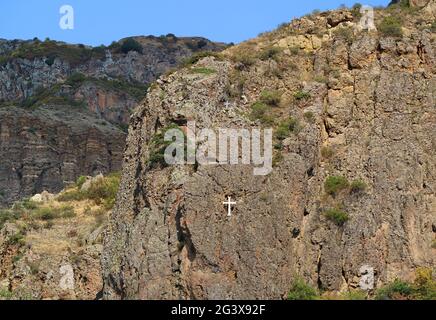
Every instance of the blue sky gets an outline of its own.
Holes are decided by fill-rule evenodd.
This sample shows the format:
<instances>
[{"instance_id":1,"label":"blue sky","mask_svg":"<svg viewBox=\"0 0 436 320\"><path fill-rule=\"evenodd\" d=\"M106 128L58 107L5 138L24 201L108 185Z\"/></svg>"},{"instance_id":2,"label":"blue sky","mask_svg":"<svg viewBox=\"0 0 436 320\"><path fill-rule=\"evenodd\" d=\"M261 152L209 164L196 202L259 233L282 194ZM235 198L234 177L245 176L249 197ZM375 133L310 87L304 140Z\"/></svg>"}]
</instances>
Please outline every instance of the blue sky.
<instances>
[{"instance_id":1,"label":"blue sky","mask_svg":"<svg viewBox=\"0 0 436 320\"><path fill-rule=\"evenodd\" d=\"M2 0L0 4L0 38L11 39L31 39L35 37L42 39L48 38L74 43L82 43L92 45L109 44L114 40L135 35L159 35L173 33L179 36L203 36L215 41L230 42L237 43L256 36L261 32L274 29L277 25L318 9L324 10L336 8L342 4L350 6L357 1L337 0L216 0L126 0L119 1L99 0ZM74 8L75 18L75 30L62 30L59 26L60 15L59 10L61 6L67 4ZM369 5L387 5L390 0L368 0L359 2Z\"/></svg>"}]
</instances>

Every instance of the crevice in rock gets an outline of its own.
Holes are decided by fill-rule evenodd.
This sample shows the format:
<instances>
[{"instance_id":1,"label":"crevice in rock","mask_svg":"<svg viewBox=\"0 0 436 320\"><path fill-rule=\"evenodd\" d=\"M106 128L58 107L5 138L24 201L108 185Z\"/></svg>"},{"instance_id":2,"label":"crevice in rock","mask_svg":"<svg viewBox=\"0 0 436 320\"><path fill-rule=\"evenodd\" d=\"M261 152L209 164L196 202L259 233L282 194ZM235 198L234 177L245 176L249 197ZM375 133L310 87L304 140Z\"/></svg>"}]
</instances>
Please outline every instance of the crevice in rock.
<instances>
[{"instance_id":1,"label":"crevice in rock","mask_svg":"<svg viewBox=\"0 0 436 320\"><path fill-rule=\"evenodd\" d=\"M322 249L322 245L320 245L319 252L320 252L319 255L317 265L317 283L318 289L322 289L323 287L323 286L320 273L321 273L322 264L321 253Z\"/></svg>"},{"instance_id":2,"label":"crevice in rock","mask_svg":"<svg viewBox=\"0 0 436 320\"><path fill-rule=\"evenodd\" d=\"M182 207L181 209L180 207L177 211L175 219L176 219L176 223L177 237L180 244L179 248L181 249L185 248L187 249L188 259L192 262L196 257L196 250L194 245L193 244L190 231L189 230L186 225L186 223L182 223L183 211Z\"/></svg>"}]
</instances>

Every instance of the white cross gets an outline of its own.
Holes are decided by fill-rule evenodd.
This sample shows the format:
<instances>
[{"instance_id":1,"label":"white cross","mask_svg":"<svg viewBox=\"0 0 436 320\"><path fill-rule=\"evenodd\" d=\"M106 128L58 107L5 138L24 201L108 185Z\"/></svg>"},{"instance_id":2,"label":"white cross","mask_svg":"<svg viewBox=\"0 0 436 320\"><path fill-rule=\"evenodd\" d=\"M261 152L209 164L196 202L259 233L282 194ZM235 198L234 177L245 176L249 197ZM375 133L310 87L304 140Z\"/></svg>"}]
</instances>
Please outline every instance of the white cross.
<instances>
[{"instance_id":1,"label":"white cross","mask_svg":"<svg viewBox=\"0 0 436 320\"><path fill-rule=\"evenodd\" d=\"M232 202L231 199L230 195L228 198L228 201L227 202L223 202L224 205L228 205L228 215L226 216L231 217L232 215L232 209L231 211L232 205L236 205L237 204L236 202Z\"/></svg>"}]
</instances>

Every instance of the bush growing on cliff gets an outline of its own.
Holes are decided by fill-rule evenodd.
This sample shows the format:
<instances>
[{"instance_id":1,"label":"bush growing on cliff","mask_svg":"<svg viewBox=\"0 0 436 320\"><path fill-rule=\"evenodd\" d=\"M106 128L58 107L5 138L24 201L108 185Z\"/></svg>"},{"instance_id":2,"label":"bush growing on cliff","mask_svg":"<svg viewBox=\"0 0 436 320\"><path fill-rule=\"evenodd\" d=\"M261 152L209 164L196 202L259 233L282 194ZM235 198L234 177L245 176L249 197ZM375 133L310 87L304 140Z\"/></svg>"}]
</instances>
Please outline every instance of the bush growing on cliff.
<instances>
[{"instance_id":1,"label":"bush growing on cliff","mask_svg":"<svg viewBox=\"0 0 436 320\"><path fill-rule=\"evenodd\" d=\"M259 57L262 61L266 61L270 59L276 60L281 51L282 50L278 47L277 47L270 46L266 48L260 53Z\"/></svg>"},{"instance_id":2,"label":"bush growing on cliff","mask_svg":"<svg viewBox=\"0 0 436 320\"><path fill-rule=\"evenodd\" d=\"M311 97L312 96L308 93L300 90L300 91L295 92L294 94L294 98L299 101L304 100L310 99Z\"/></svg>"},{"instance_id":3,"label":"bush growing on cliff","mask_svg":"<svg viewBox=\"0 0 436 320\"><path fill-rule=\"evenodd\" d=\"M335 196L341 191L345 190L349 187L349 183L347 179L345 177L341 176L329 176L326 180L324 185L325 191L326 193L330 195Z\"/></svg>"},{"instance_id":4,"label":"bush growing on cliff","mask_svg":"<svg viewBox=\"0 0 436 320\"><path fill-rule=\"evenodd\" d=\"M396 17L392 16L387 16L389 17L385 17L378 27L378 29L384 36L395 37L402 37L403 33L402 28L402 23L400 19Z\"/></svg>"},{"instance_id":5,"label":"bush growing on cliff","mask_svg":"<svg viewBox=\"0 0 436 320\"><path fill-rule=\"evenodd\" d=\"M345 212L339 209L335 208L334 209L330 209L326 210L324 214L325 214L326 218L333 222L338 226L343 226L349 219L349 215Z\"/></svg>"},{"instance_id":6,"label":"bush growing on cliff","mask_svg":"<svg viewBox=\"0 0 436 320\"><path fill-rule=\"evenodd\" d=\"M210 68L206 68L202 67L203 68L194 68L190 70L191 72L192 73L197 74L210 75L216 73L216 70Z\"/></svg>"},{"instance_id":7,"label":"bush growing on cliff","mask_svg":"<svg viewBox=\"0 0 436 320\"><path fill-rule=\"evenodd\" d=\"M367 186L365 182L363 180L359 179L352 181L350 187L350 192L356 194L362 193L366 190Z\"/></svg>"},{"instance_id":8,"label":"bush growing on cliff","mask_svg":"<svg viewBox=\"0 0 436 320\"><path fill-rule=\"evenodd\" d=\"M430 268L418 268L415 272L415 280L413 283L404 281L398 279L377 290L375 297L376 300L436 300L436 281L433 275L433 270Z\"/></svg>"},{"instance_id":9,"label":"bush growing on cliff","mask_svg":"<svg viewBox=\"0 0 436 320\"><path fill-rule=\"evenodd\" d=\"M261 102L257 102L252 105L251 109L250 118L252 121L256 121L256 120L260 121L263 125L272 125L274 124L274 120L272 116L271 115L271 110L269 106Z\"/></svg>"},{"instance_id":10,"label":"bush growing on cliff","mask_svg":"<svg viewBox=\"0 0 436 320\"><path fill-rule=\"evenodd\" d=\"M131 51L135 51L139 53L143 53L143 49L140 43L134 39L133 38L129 38L125 40L124 40L122 44L120 49L122 53L126 54L130 52Z\"/></svg>"},{"instance_id":11,"label":"bush growing on cliff","mask_svg":"<svg viewBox=\"0 0 436 320\"><path fill-rule=\"evenodd\" d=\"M351 44L354 40L354 33L352 28L348 27L341 27L334 31L334 35L337 39L341 39L345 41L346 43Z\"/></svg>"},{"instance_id":12,"label":"bush growing on cliff","mask_svg":"<svg viewBox=\"0 0 436 320\"><path fill-rule=\"evenodd\" d=\"M80 176L77 180L76 182L76 186L80 189L86 181L88 179L84 176Z\"/></svg>"},{"instance_id":13,"label":"bush growing on cliff","mask_svg":"<svg viewBox=\"0 0 436 320\"><path fill-rule=\"evenodd\" d=\"M410 299L413 292L413 288L409 283L396 279L395 281L382 288L379 289L376 294L375 299L378 300L389 300L404 299Z\"/></svg>"},{"instance_id":14,"label":"bush growing on cliff","mask_svg":"<svg viewBox=\"0 0 436 320\"><path fill-rule=\"evenodd\" d=\"M65 192L61 194L56 199L61 202L77 201L90 200L94 201L98 205L103 204L107 210L111 209L115 203L116 195L118 191L120 180L120 173L113 173L105 177L92 182L88 190L80 190L79 184L83 182L83 178L79 178L77 182L76 188ZM69 217L65 212L62 217Z\"/></svg>"},{"instance_id":15,"label":"bush growing on cliff","mask_svg":"<svg viewBox=\"0 0 436 320\"><path fill-rule=\"evenodd\" d=\"M267 105L276 107L279 106L281 99L281 94L279 91L273 90L265 90L261 93L260 100L261 102Z\"/></svg>"},{"instance_id":16,"label":"bush growing on cliff","mask_svg":"<svg viewBox=\"0 0 436 320\"><path fill-rule=\"evenodd\" d=\"M219 61L224 59L223 58L221 54L216 52L206 51L200 51L202 52L198 52L188 58L184 59L182 63L183 66L188 67L193 65L202 59L208 57L214 57L214 58Z\"/></svg>"},{"instance_id":17,"label":"bush growing on cliff","mask_svg":"<svg viewBox=\"0 0 436 320\"><path fill-rule=\"evenodd\" d=\"M283 140L287 138L292 134L290 133L294 133L298 130L299 126L299 123L297 119L290 117L290 118L280 123L276 130L276 134L275 135L278 140Z\"/></svg>"},{"instance_id":18,"label":"bush growing on cliff","mask_svg":"<svg viewBox=\"0 0 436 320\"><path fill-rule=\"evenodd\" d=\"M317 290L311 286L307 284L304 280L298 277L292 282L290 292L289 290L288 296L288 300L315 300L319 299L319 294Z\"/></svg>"},{"instance_id":19,"label":"bush growing on cliff","mask_svg":"<svg viewBox=\"0 0 436 320\"><path fill-rule=\"evenodd\" d=\"M154 135L151 141L150 149L150 153L148 161L148 165L152 168L162 167L166 167L167 165L164 157L166 148L174 141L165 141L165 133L169 130L180 130L184 134L180 127L176 124L171 124L159 131ZM184 142L185 146L184 147L186 151L186 145Z\"/></svg>"}]
</instances>

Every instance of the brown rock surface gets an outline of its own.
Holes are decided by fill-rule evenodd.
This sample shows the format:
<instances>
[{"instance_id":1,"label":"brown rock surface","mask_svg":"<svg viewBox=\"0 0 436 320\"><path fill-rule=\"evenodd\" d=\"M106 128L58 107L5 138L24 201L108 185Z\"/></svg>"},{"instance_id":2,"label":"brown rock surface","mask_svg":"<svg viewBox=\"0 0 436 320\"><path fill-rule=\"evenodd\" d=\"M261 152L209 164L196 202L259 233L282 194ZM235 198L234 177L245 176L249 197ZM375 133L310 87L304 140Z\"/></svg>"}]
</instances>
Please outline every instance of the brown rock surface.
<instances>
[{"instance_id":1,"label":"brown rock surface","mask_svg":"<svg viewBox=\"0 0 436 320\"><path fill-rule=\"evenodd\" d=\"M105 239L103 255L104 297L110 299L280 299L287 294L292 280L297 273L313 285L328 291L346 290L358 283L363 269L374 269L376 287L398 278L409 279L417 266L434 267L436 260L434 226L436 222L436 191L435 35L428 30L414 30L416 16L407 16L405 22L411 33L401 38L386 37L378 33L352 32L349 37L331 31L331 25L323 15L300 19L281 29L227 50L223 61L212 57L205 58L190 70L184 69L162 78L159 85L152 89L132 117L125 155L121 186ZM290 116L300 124L276 150L276 166L269 176L253 176L252 166L234 165L149 167L151 141L157 132L171 123L182 125L189 120L195 120L198 128L252 128L260 125L250 120L250 108L264 90L278 90L281 94L281 106L268 109L276 125ZM314 25L326 38L321 47L284 50L272 57L263 53L273 46L282 46L283 38L313 32ZM327 178L334 175L346 177L350 181L364 181L366 188L357 192L347 189L332 197L325 193L324 184ZM350 219L340 226L327 219L324 212L336 206L345 211ZM238 202L229 220L222 203L231 195ZM196 73L196 67L214 71L206 74ZM377 24L386 12L378 10L376 14ZM346 20L345 25L355 29L352 22Z\"/></svg>"}]
</instances>

